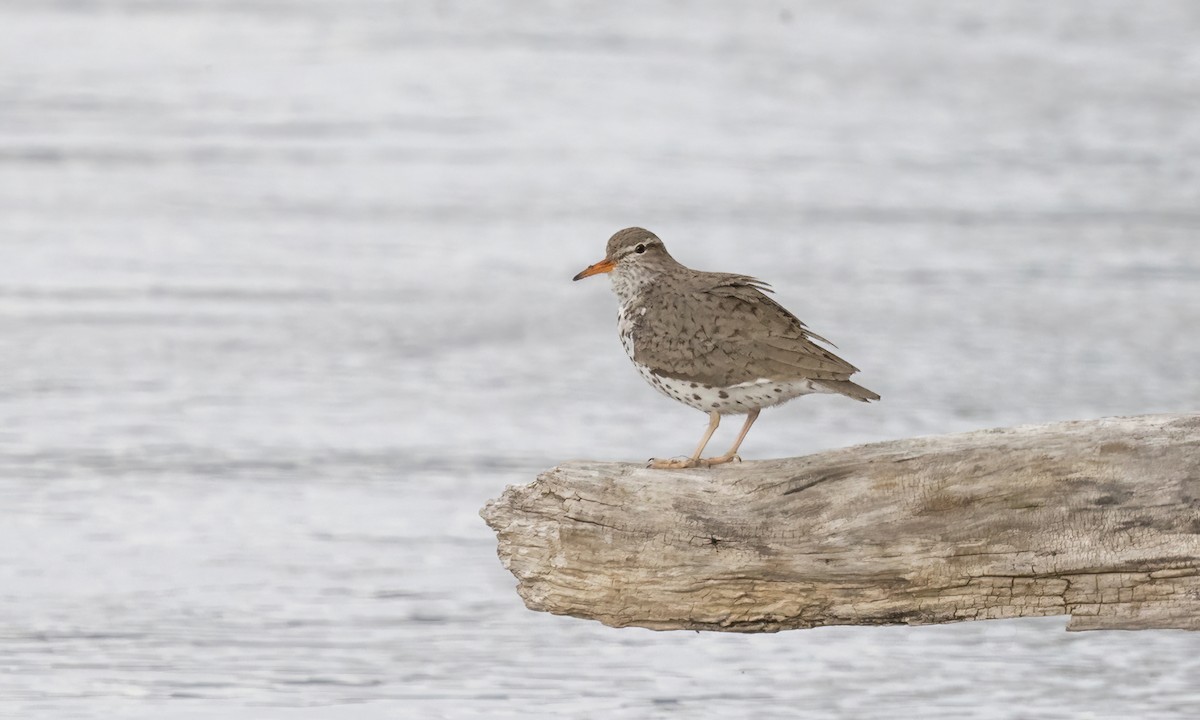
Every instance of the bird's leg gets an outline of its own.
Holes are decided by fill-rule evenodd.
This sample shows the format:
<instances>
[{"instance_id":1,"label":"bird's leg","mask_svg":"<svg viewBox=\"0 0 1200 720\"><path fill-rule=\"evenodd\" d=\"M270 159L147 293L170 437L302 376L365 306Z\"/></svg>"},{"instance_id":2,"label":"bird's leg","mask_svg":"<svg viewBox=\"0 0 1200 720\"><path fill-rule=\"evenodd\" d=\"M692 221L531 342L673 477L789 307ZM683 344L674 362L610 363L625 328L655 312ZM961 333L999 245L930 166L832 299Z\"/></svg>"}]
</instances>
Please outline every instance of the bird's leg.
<instances>
[{"instance_id":1,"label":"bird's leg","mask_svg":"<svg viewBox=\"0 0 1200 720\"><path fill-rule=\"evenodd\" d=\"M737 453L740 446L747 434L750 428L757 418L761 409L754 409L748 414L747 419L742 429L730 450L723 455L716 457L698 460L699 465L708 466L726 463L735 460L739 461L741 460Z\"/></svg>"},{"instance_id":2,"label":"bird's leg","mask_svg":"<svg viewBox=\"0 0 1200 720\"><path fill-rule=\"evenodd\" d=\"M702 463L700 456L720 422L720 416L717 412L713 411L708 413L710 418L707 429L693 455L687 458L663 460L651 459L648 464L649 467L659 469L676 469L694 467Z\"/></svg>"},{"instance_id":3,"label":"bird's leg","mask_svg":"<svg viewBox=\"0 0 1200 720\"><path fill-rule=\"evenodd\" d=\"M720 420L719 412L713 411L709 413L709 423L706 431L699 443L695 451L691 457L691 460L698 461L703 451L714 433L718 427Z\"/></svg>"}]
</instances>

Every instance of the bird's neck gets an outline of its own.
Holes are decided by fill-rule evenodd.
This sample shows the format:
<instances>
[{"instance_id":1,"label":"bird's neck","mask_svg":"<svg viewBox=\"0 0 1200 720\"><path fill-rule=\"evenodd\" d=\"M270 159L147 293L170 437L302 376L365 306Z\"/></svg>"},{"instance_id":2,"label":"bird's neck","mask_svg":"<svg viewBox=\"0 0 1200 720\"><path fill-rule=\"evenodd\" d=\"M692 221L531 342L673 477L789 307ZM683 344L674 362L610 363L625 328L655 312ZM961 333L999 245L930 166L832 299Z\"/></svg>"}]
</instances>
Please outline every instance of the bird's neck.
<instances>
[{"instance_id":1,"label":"bird's neck","mask_svg":"<svg viewBox=\"0 0 1200 720\"><path fill-rule=\"evenodd\" d=\"M612 287L622 306L625 307L637 304L637 298L660 279L663 274L644 267L618 265L609 275L612 283Z\"/></svg>"}]
</instances>

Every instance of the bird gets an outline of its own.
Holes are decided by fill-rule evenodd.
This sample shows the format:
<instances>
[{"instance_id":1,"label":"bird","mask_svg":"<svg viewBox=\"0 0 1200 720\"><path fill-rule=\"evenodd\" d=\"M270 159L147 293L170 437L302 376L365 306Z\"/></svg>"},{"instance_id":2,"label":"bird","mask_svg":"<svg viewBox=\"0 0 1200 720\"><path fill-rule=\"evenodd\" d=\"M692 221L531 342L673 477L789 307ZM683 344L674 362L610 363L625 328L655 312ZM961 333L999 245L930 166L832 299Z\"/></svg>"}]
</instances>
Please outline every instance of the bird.
<instances>
[{"instance_id":1,"label":"bird","mask_svg":"<svg viewBox=\"0 0 1200 720\"><path fill-rule=\"evenodd\" d=\"M694 453L686 458L650 459L648 467L664 469L708 467L741 460L737 452L761 410L812 393L838 394L864 402L879 400L881 396L849 379L858 369L818 343L837 347L810 329L766 293L773 292L767 283L747 275L692 270L674 259L659 236L638 226L618 230L608 241L604 258L574 275L573 281L607 273L619 302L617 327L622 346L641 376L664 395L708 414L710 421ZM743 415L747 417L732 447L724 454L708 458L700 457L724 415Z\"/></svg>"}]
</instances>

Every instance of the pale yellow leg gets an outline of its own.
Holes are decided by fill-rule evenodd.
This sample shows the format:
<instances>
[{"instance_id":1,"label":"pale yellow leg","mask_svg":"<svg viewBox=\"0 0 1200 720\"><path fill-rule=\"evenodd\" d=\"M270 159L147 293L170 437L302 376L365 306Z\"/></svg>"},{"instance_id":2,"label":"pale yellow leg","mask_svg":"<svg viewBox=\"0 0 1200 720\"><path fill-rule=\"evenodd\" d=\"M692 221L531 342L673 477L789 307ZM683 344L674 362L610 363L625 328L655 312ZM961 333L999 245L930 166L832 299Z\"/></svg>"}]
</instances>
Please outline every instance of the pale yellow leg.
<instances>
[{"instance_id":1,"label":"pale yellow leg","mask_svg":"<svg viewBox=\"0 0 1200 720\"><path fill-rule=\"evenodd\" d=\"M747 419L742 429L730 450L723 455L716 457L699 460L698 463L705 466L721 464L736 460L740 462L740 458L737 454L738 449L746 436L750 428L757 418L760 412L760 409L754 409L748 414Z\"/></svg>"},{"instance_id":2,"label":"pale yellow leg","mask_svg":"<svg viewBox=\"0 0 1200 720\"><path fill-rule=\"evenodd\" d=\"M702 463L700 456L720 423L720 416L717 412L713 411L708 413L710 418L707 429L694 453L690 458L665 460L651 459L648 464L649 467L659 469L674 469L694 467Z\"/></svg>"}]
</instances>

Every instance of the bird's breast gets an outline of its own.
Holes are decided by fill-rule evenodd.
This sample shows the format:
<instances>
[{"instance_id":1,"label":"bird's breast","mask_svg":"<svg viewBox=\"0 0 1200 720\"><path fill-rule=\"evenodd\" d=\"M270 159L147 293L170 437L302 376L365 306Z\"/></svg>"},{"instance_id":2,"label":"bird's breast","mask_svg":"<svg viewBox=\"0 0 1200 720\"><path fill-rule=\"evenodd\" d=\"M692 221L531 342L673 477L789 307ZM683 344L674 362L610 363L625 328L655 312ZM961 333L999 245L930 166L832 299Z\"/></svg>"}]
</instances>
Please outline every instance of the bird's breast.
<instances>
[{"instance_id":1,"label":"bird's breast","mask_svg":"<svg viewBox=\"0 0 1200 720\"><path fill-rule=\"evenodd\" d=\"M631 360L635 360L634 338L638 331L639 322L646 312L645 307L640 307L632 303L621 305L618 312L618 333L623 347Z\"/></svg>"}]
</instances>

